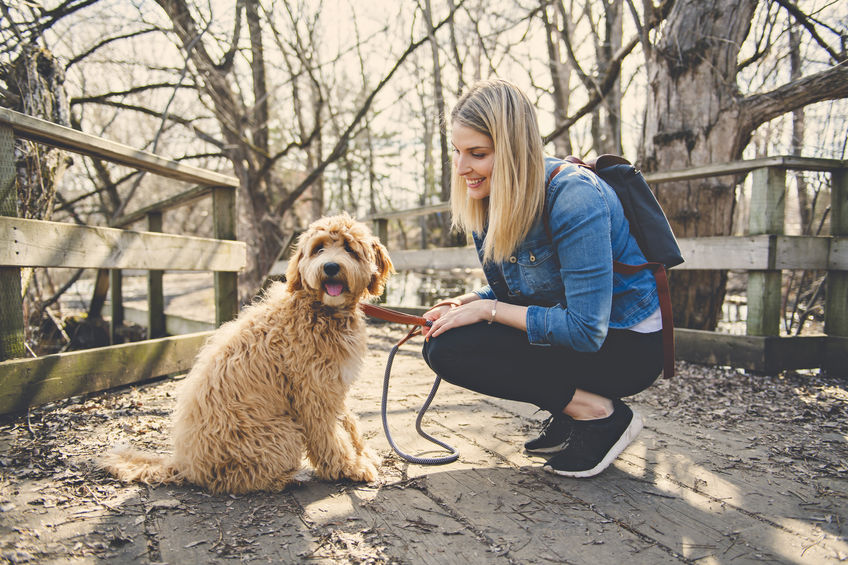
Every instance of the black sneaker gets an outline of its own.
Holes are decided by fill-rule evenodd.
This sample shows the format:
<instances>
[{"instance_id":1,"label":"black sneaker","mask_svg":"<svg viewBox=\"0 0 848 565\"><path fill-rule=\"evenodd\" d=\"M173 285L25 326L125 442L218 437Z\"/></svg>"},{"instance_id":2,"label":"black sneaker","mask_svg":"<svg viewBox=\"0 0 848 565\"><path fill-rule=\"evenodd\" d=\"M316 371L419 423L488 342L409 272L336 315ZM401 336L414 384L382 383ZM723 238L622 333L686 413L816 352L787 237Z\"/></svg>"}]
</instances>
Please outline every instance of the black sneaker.
<instances>
[{"instance_id":1,"label":"black sneaker","mask_svg":"<svg viewBox=\"0 0 848 565\"><path fill-rule=\"evenodd\" d=\"M545 422L541 433L537 438L527 441L524 445L526 451L538 453L555 453L564 449L568 443L569 438L571 434L574 420L570 417L562 414L553 415Z\"/></svg>"},{"instance_id":2,"label":"black sneaker","mask_svg":"<svg viewBox=\"0 0 848 565\"><path fill-rule=\"evenodd\" d=\"M543 468L547 471L559 475L573 477L589 477L597 475L609 466L635 438L642 428L642 417L616 398L613 402L613 413L607 418L586 421L574 420L571 437L566 447L547 461Z\"/></svg>"}]
</instances>

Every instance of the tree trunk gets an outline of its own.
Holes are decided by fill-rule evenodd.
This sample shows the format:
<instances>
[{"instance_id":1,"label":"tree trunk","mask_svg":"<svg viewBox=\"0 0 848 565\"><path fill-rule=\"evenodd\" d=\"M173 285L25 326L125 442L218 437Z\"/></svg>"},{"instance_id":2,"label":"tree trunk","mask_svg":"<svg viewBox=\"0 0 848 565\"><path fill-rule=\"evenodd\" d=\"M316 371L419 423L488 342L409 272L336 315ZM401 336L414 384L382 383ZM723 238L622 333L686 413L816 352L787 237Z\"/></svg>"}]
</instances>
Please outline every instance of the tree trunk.
<instances>
[{"instance_id":1,"label":"tree trunk","mask_svg":"<svg viewBox=\"0 0 848 565\"><path fill-rule=\"evenodd\" d=\"M555 128L559 129L566 121L571 91L569 87L571 70L562 60L559 41L559 33L557 29L557 9L552 10L551 19L548 15L547 9L544 5L540 13L545 29L546 42L548 53L548 63L553 89ZM570 136L566 130L562 135L556 137L553 141L556 155L562 157L569 155L573 152ZM563 26L570 25L568 21L562 21ZM547 0L543 0L543 4L547 4Z\"/></svg>"},{"instance_id":2,"label":"tree trunk","mask_svg":"<svg viewBox=\"0 0 848 565\"><path fill-rule=\"evenodd\" d=\"M655 171L660 165L664 171L739 159L747 141L741 134L739 107L740 98L736 86L737 58L739 48L748 33L756 5L756 0L678 0L672 9L659 38L648 57L649 94L640 163L644 171ZM657 195L678 237L699 237L731 234L735 199L735 181L733 177L716 177L689 181L663 183L657 186ZM726 271L678 271L671 274L675 324L681 327L711 330L716 327L725 293Z\"/></svg>"},{"instance_id":3,"label":"tree trunk","mask_svg":"<svg viewBox=\"0 0 848 565\"><path fill-rule=\"evenodd\" d=\"M812 211L809 204L807 183L804 171L798 171L795 175L801 234L809 236L812 232ZM797 26L791 25L789 31L790 57L790 80L798 80L801 76L801 54L800 50L801 36L800 31ZM794 111L792 117L792 135L790 151L792 155L800 156L804 142L805 126L805 111L803 107Z\"/></svg>"},{"instance_id":4,"label":"tree trunk","mask_svg":"<svg viewBox=\"0 0 848 565\"><path fill-rule=\"evenodd\" d=\"M436 112L439 136L439 154L440 185L441 201L448 201L450 197L451 171L451 160L448 146L446 128L446 115L439 46L436 39L430 0L424 0L423 10L432 54L433 74L433 95L436 106ZM441 217L441 241L443 246L454 246L464 244L464 238L461 242L452 236L450 227L451 223L450 216L444 213Z\"/></svg>"},{"instance_id":5,"label":"tree trunk","mask_svg":"<svg viewBox=\"0 0 848 565\"><path fill-rule=\"evenodd\" d=\"M610 153L615 154L622 154L621 113L621 81L619 76L605 98L602 106L606 114L606 118L601 124L601 136L595 139L598 154ZM609 67L614 56L622 48L622 0L605 0L603 4L604 10L604 41L598 52L599 76L603 76L609 72Z\"/></svg>"}]
</instances>

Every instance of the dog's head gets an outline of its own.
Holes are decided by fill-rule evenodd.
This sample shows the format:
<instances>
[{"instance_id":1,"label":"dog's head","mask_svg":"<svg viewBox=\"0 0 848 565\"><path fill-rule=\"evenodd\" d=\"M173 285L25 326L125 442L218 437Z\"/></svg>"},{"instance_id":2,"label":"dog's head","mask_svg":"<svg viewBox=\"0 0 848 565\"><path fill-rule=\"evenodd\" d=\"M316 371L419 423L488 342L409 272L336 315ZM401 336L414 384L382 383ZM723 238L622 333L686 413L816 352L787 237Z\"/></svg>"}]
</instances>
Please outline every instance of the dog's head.
<instances>
[{"instance_id":1,"label":"dog's head","mask_svg":"<svg viewBox=\"0 0 848 565\"><path fill-rule=\"evenodd\" d=\"M297 247L289 263L286 273L289 292L305 290L315 295L316 299L329 306L351 305L369 296L377 296L382 293L387 279L394 270L386 249L364 224L344 213L337 216L325 217L313 222L298 240Z\"/></svg>"}]
</instances>

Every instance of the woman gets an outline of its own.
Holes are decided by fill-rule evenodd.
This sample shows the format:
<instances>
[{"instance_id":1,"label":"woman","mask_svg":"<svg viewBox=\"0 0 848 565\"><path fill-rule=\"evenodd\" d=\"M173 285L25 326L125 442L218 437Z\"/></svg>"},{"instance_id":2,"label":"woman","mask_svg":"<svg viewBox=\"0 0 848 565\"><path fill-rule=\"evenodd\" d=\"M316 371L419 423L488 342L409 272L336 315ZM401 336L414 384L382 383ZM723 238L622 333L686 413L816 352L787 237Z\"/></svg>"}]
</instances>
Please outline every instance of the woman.
<instances>
[{"instance_id":1,"label":"woman","mask_svg":"<svg viewBox=\"0 0 848 565\"><path fill-rule=\"evenodd\" d=\"M619 201L612 189L590 171L570 165L548 182L547 177L562 161L544 157L535 111L528 98L514 85L501 79L476 83L458 102L451 115L454 158L451 202L454 226L472 234L488 283L484 288L437 304L424 315L434 323L426 332L423 356L430 367L448 382L492 396L531 403L551 413L539 437L524 444L528 452L552 454L544 469L563 476L586 477L600 473L630 444L642 427L641 417L619 399L642 391L656 380L662 368L661 322L655 280L648 270L628 277L613 272L613 260L636 265L646 261L631 234Z\"/></svg>"}]
</instances>

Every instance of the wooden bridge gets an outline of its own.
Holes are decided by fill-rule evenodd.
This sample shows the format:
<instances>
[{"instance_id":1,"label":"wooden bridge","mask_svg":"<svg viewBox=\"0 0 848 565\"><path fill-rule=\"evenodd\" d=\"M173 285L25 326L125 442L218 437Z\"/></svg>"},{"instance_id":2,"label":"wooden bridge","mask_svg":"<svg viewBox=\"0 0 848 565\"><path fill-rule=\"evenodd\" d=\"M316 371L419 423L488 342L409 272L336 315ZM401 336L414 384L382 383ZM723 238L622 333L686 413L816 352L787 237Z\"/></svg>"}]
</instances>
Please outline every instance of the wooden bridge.
<instances>
[{"instance_id":1,"label":"wooden bridge","mask_svg":"<svg viewBox=\"0 0 848 565\"><path fill-rule=\"evenodd\" d=\"M372 325L363 374L350 393L350 407L360 416L368 443L382 456L379 481L372 484L327 483L304 477L305 483L283 493L212 497L196 488L121 485L95 469L91 460L118 441L160 451L169 449L168 417L179 376L88 397L82 394L186 371L208 332L176 335L163 311L162 270L214 271L217 323L237 314L236 277L245 262L245 245L234 240L236 179L186 166L66 128L0 109L0 215L0 415L0 562L221 563L233 561L299 563L609 563L839 563L848 559L848 467L848 393L839 381L793 375L780 378L715 369L714 363L774 373L784 368L821 367L832 373L845 370L848 334L847 281L848 178L845 162L779 157L650 176L650 182L752 171L756 206L749 236L681 240L689 269L748 269L748 336L678 330L678 358L706 365L679 362L677 378L663 380L631 401L646 416L646 429L605 474L586 480L563 479L540 471L541 460L522 452L521 443L536 432L544 416L521 404L493 400L444 384L424 424L427 430L460 450L460 461L444 467L411 466L391 453L380 428L379 408L382 370L389 347L403 333L400 327ZM15 218L13 138L37 141L197 185L173 198L125 216L110 227L80 226ZM123 269L148 269L148 329L154 340L26 359L21 311L20 271L21 267L98 268L98 284L111 286L111 320L123 320L121 273ZM827 335L795 338L776 336L781 269L828 270ZM784 179L786 169L827 170L833 175L832 235L825 237L789 237L782 234ZM433 377L412 344L396 358L388 415L396 441L409 452L427 448L412 430L413 412L421 405ZM163 211L211 197L216 238L158 234ZM468 267L477 259L468 249L391 251L399 268ZM447 210L442 205L373 217L385 239L389 219ZM146 219L147 231L124 229Z\"/></svg>"},{"instance_id":2,"label":"wooden bridge","mask_svg":"<svg viewBox=\"0 0 848 565\"><path fill-rule=\"evenodd\" d=\"M245 244L236 241L235 178L191 167L84 133L0 108L0 309L0 414L15 412L48 401L185 371L206 334L167 336L162 280L163 271L213 271L217 325L237 314L237 272L245 266ZM844 161L793 157L772 157L647 175L649 183L751 173L752 189L749 235L679 240L686 262L676 269L738 269L748 271L746 336L677 329L677 359L775 374L786 369L821 368L834 374L848 375L848 166ZM62 148L197 186L116 220L111 227L93 227L15 218L14 137ZM113 328L124 322L120 277L123 269L148 269L148 341L30 359L25 356L21 307L20 269L24 267L98 268L98 287L111 289L111 317ZM825 335L787 337L779 336L782 269L805 269L827 271ZM786 174L788 170L826 171L832 174L831 234L827 236L784 236ZM160 234L163 212L212 197L215 239ZM436 269L469 268L477 265L476 253L468 247L418 250L390 250L398 269ZM448 211L447 203L371 216L382 239L387 242L389 221ZM146 219L148 231L131 231L124 228Z\"/></svg>"}]
</instances>

